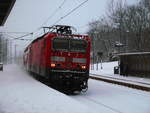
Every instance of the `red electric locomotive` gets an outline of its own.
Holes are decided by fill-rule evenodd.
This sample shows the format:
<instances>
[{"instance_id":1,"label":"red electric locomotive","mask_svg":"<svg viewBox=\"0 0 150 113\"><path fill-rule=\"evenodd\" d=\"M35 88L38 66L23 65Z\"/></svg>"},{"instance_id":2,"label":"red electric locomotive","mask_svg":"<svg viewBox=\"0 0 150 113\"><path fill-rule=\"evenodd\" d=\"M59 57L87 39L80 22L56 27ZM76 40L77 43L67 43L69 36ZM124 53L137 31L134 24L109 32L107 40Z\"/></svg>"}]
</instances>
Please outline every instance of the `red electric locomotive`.
<instances>
[{"instance_id":1,"label":"red electric locomotive","mask_svg":"<svg viewBox=\"0 0 150 113\"><path fill-rule=\"evenodd\" d=\"M52 87L54 87L58 89L61 89L73 92L76 91L86 91L88 87L89 70L90 60L90 46L91 42L89 37L84 35L78 35L72 34L72 31L70 26L58 25L56 25L52 27L49 27L49 32L46 33L42 36L36 39L25 49L24 54L24 64L27 70L28 71L36 74L36 76L39 76L48 80Z\"/></svg>"}]
</instances>

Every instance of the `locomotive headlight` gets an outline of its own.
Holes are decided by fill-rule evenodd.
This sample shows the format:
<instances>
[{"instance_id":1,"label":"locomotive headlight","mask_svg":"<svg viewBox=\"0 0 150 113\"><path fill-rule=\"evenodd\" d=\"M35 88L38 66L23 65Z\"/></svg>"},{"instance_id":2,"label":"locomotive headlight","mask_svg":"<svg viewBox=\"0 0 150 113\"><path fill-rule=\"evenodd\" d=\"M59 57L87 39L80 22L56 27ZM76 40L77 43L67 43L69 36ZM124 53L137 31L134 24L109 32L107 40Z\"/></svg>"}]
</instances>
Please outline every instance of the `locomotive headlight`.
<instances>
[{"instance_id":1,"label":"locomotive headlight","mask_svg":"<svg viewBox=\"0 0 150 113\"><path fill-rule=\"evenodd\" d=\"M52 62L51 67L55 67L57 65L53 63Z\"/></svg>"},{"instance_id":2,"label":"locomotive headlight","mask_svg":"<svg viewBox=\"0 0 150 113\"><path fill-rule=\"evenodd\" d=\"M86 66L81 66L82 69L86 69Z\"/></svg>"}]
</instances>

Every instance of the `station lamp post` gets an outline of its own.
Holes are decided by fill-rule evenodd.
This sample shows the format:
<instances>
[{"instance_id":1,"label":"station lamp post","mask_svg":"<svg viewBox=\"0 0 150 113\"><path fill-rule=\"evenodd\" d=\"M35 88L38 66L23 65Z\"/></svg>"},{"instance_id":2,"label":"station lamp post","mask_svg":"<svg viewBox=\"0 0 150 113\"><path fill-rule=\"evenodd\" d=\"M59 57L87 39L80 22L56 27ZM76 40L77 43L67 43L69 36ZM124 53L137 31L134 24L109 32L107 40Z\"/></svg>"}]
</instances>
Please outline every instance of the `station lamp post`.
<instances>
[{"instance_id":1,"label":"station lamp post","mask_svg":"<svg viewBox=\"0 0 150 113\"><path fill-rule=\"evenodd\" d=\"M97 69L98 71L98 66L99 60L100 58L101 69L103 69L102 64L102 58L103 52L97 52Z\"/></svg>"}]
</instances>

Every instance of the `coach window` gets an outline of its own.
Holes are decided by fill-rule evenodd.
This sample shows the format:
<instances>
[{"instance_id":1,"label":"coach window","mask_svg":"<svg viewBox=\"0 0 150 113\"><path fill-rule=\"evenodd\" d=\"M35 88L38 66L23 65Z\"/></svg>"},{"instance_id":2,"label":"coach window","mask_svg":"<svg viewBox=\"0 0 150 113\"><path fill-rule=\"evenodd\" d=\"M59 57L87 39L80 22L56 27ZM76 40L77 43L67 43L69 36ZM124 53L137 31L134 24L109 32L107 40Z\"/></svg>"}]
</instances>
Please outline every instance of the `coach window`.
<instances>
[{"instance_id":1,"label":"coach window","mask_svg":"<svg viewBox=\"0 0 150 113\"><path fill-rule=\"evenodd\" d=\"M61 50L68 51L69 47L69 40L68 39L60 38L54 38L53 41L53 49L56 50Z\"/></svg>"}]
</instances>

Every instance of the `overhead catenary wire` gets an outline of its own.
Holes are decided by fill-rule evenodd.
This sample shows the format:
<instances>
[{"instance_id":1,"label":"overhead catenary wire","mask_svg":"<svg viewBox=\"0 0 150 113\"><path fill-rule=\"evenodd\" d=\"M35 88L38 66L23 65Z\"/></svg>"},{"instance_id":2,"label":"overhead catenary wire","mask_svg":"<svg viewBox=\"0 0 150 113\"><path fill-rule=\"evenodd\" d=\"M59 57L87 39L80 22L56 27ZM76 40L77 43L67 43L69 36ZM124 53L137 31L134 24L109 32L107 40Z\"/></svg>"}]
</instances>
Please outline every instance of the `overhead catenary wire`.
<instances>
[{"instance_id":1,"label":"overhead catenary wire","mask_svg":"<svg viewBox=\"0 0 150 113\"><path fill-rule=\"evenodd\" d=\"M5 32L0 32L0 33L9 34L28 34L30 32L7 32L3 31Z\"/></svg>"},{"instance_id":2,"label":"overhead catenary wire","mask_svg":"<svg viewBox=\"0 0 150 113\"><path fill-rule=\"evenodd\" d=\"M15 38L13 39L18 39L31 35L33 35L33 32L26 34L22 36Z\"/></svg>"},{"instance_id":3,"label":"overhead catenary wire","mask_svg":"<svg viewBox=\"0 0 150 113\"><path fill-rule=\"evenodd\" d=\"M23 40L28 41L32 41L32 39L15 39L17 38L11 35L7 34L5 34L9 37L12 37L7 39L14 40Z\"/></svg>"},{"instance_id":4,"label":"overhead catenary wire","mask_svg":"<svg viewBox=\"0 0 150 113\"><path fill-rule=\"evenodd\" d=\"M4 34L6 35L11 38L7 38L11 40L12 40L16 38L16 37L13 36L8 34Z\"/></svg>"},{"instance_id":5,"label":"overhead catenary wire","mask_svg":"<svg viewBox=\"0 0 150 113\"><path fill-rule=\"evenodd\" d=\"M70 15L72 13L83 5L87 2L89 1L87 0L86 0L80 4L69 12L65 15L61 17L59 17L61 18L57 20L53 25L57 24L59 22L63 19Z\"/></svg>"},{"instance_id":6,"label":"overhead catenary wire","mask_svg":"<svg viewBox=\"0 0 150 113\"><path fill-rule=\"evenodd\" d=\"M32 32L26 34L22 36L16 38L14 39L18 39L31 35L35 34L33 33L35 32L42 28L42 26L48 22L48 20L49 20L54 16L55 16L56 13L60 10L67 0L63 0L63 1L60 5L59 7L58 5L58 8L45 20L41 26Z\"/></svg>"},{"instance_id":7,"label":"overhead catenary wire","mask_svg":"<svg viewBox=\"0 0 150 113\"><path fill-rule=\"evenodd\" d=\"M52 25L52 26L56 24L61 21L61 20L65 18L71 14L76 10L86 3L87 2L90 0L86 0L80 4L69 12L65 15L63 16L59 19L53 24ZM55 11L42 25L44 25L46 22L47 24L47 21L55 15L56 11L56 10L61 9L61 7L65 4L66 0L64 0L62 3ZM18 39L31 35L35 34L33 33L35 32L40 29L41 29L42 26L41 27L36 29L36 30L32 32L16 38L14 39Z\"/></svg>"},{"instance_id":8,"label":"overhead catenary wire","mask_svg":"<svg viewBox=\"0 0 150 113\"><path fill-rule=\"evenodd\" d=\"M15 40L22 41L34 41L31 39L17 39Z\"/></svg>"},{"instance_id":9,"label":"overhead catenary wire","mask_svg":"<svg viewBox=\"0 0 150 113\"><path fill-rule=\"evenodd\" d=\"M54 17L59 10L60 10L67 0L64 0L60 5L59 7L58 5L58 8L45 20L41 26L42 26L47 23L50 19Z\"/></svg>"},{"instance_id":10,"label":"overhead catenary wire","mask_svg":"<svg viewBox=\"0 0 150 113\"><path fill-rule=\"evenodd\" d=\"M8 39L15 40L24 40L29 41L33 39L20 39L29 35L33 35L33 33L25 32L0 32L1 33L3 33L8 36L12 38L10 38ZM15 37L11 35L8 34L26 34L24 35L19 37ZM28 33L28 34L27 35L27 33Z\"/></svg>"}]
</instances>

